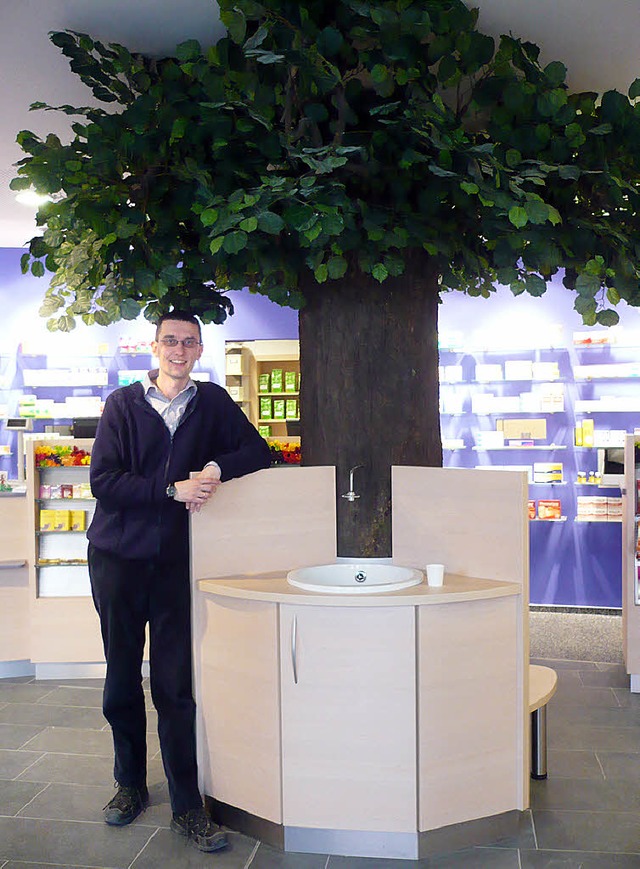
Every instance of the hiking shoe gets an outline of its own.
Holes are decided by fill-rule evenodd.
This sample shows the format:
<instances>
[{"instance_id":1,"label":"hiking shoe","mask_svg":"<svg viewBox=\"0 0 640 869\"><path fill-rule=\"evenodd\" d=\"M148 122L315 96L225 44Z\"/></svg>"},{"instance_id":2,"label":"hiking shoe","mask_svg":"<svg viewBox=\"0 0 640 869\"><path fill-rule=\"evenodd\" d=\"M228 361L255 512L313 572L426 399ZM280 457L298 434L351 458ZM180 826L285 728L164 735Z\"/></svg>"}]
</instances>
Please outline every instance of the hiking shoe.
<instances>
[{"instance_id":1,"label":"hiking shoe","mask_svg":"<svg viewBox=\"0 0 640 869\"><path fill-rule=\"evenodd\" d=\"M103 809L104 820L108 825L123 826L130 824L147 807L149 796L146 785L140 788L118 785L118 792Z\"/></svg>"},{"instance_id":2,"label":"hiking shoe","mask_svg":"<svg viewBox=\"0 0 640 869\"><path fill-rule=\"evenodd\" d=\"M180 815L174 814L170 824L171 830L185 837L195 845L200 851L207 852L216 851L226 847L228 843L227 836L208 816L203 806Z\"/></svg>"}]
</instances>

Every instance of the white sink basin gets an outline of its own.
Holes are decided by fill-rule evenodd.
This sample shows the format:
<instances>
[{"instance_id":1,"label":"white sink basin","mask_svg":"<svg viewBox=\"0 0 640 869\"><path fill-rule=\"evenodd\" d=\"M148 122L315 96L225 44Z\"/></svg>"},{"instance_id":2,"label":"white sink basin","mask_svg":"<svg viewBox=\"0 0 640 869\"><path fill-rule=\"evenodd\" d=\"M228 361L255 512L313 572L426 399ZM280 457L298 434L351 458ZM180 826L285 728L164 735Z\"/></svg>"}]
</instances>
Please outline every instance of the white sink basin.
<instances>
[{"instance_id":1,"label":"white sink basin","mask_svg":"<svg viewBox=\"0 0 640 869\"><path fill-rule=\"evenodd\" d=\"M421 570L389 564L380 564L350 563L346 564L334 563L325 565L320 565L292 570L287 575L288 584L310 591L337 594L358 594L390 592L417 585L423 581L424 576Z\"/></svg>"}]
</instances>

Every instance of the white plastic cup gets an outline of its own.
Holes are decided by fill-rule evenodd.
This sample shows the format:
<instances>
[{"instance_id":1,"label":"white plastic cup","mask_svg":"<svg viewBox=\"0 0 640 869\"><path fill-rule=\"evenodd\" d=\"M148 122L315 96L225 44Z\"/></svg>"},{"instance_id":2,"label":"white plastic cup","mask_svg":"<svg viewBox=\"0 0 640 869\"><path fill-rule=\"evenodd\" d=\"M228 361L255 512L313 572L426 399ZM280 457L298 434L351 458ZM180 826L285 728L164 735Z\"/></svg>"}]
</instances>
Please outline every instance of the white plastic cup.
<instances>
[{"instance_id":1,"label":"white plastic cup","mask_svg":"<svg viewBox=\"0 0 640 869\"><path fill-rule=\"evenodd\" d=\"M439 587L443 586L444 580L444 564L427 564L426 566L427 582L430 587Z\"/></svg>"}]
</instances>

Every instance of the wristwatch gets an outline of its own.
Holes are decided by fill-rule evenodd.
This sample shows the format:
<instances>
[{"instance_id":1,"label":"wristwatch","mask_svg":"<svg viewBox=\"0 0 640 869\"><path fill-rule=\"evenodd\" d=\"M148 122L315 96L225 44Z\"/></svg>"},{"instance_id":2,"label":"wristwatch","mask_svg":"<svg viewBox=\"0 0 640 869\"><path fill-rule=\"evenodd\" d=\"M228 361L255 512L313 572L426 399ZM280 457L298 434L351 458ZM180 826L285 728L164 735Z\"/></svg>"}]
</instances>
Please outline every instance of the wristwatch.
<instances>
[{"instance_id":1,"label":"wristwatch","mask_svg":"<svg viewBox=\"0 0 640 869\"><path fill-rule=\"evenodd\" d=\"M176 487L174 483L167 485L166 492L166 496L169 498L175 498L177 491Z\"/></svg>"}]
</instances>

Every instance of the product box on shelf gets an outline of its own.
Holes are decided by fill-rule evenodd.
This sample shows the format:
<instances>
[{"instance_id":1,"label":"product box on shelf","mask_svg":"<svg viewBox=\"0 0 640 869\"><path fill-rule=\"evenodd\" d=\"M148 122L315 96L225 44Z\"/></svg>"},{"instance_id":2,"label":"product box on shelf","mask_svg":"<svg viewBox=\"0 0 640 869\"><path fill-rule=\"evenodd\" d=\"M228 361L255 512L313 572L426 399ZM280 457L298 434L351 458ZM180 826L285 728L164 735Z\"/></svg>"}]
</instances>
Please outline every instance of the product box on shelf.
<instances>
[{"instance_id":1,"label":"product box on shelf","mask_svg":"<svg viewBox=\"0 0 640 869\"><path fill-rule=\"evenodd\" d=\"M533 482L538 483L546 483L557 482L559 483L563 481L563 464L550 462L535 462L533 466Z\"/></svg>"},{"instance_id":2,"label":"product box on shelf","mask_svg":"<svg viewBox=\"0 0 640 869\"><path fill-rule=\"evenodd\" d=\"M69 531L71 528L71 511L67 510L54 510L54 523L52 531Z\"/></svg>"},{"instance_id":3,"label":"product box on shelf","mask_svg":"<svg viewBox=\"0 0 640 869\"><path fill-rule=\"evenodd\" d=\"M594 420L590 419L584 419L581 421L582 441L582 446L587 447L594 447Z\"/></svg>"},{"instance_id":4,"label":"product box on shelf","mask_svg":"<svg viewBox=\"0 0 640 869\"><path fill-rule=\"evenodd\" d=\"M547 436L547 424L545 418L534 418L532 419L510 419L498 420L497 425L498 430L502 431L505 440L545 440Z\"/></svg>"},{"instance_id":5,"label":"product box on shelf","mask_svg":"<svg viewBox=\"0 0 640 869\"><path fill-rule=\"evenodd\" d=\"M86 531L86 511L82 510L70 510L70 530L77 531Z\"/></svg>"},{"instance_id":6,"label":"product box on shelf","mask_svg":"<svg viewBox=\"0 0 640 869\"><path fill-rule=\"evenodd\" d=\"M271 392L283 392L283 370L278 368L274 368L271 372Z\"/></svg>"},{"instance_id":7,"label":"product box on shelf","mask_svg":"<svg viewBox=\"0 0 640 869\"><path fill-rule=\"evenodd\" d=\"M82 483L73 484L72 489L72 497L79 499L88 499L92 498L92 494L90 484L89 482L80 482Z\"/></svg>"},{"instance_id":8,"label":"product box on shelf","mask_svg":"<svg viewBox=\"0 0 640 869\"><path fill-rule=\"evenodd\" d=\"M270 373L264 373L259 375L258 380L258 392L269 392L270 388Z\"/></svg>"},{"instance_id":9,"label":"product box on shelf","mask_svg":"<svg viewBox=\"0 0 640 869\"><path fill-rule=\"evenodd\" d=\"M241 375L244 373L243 356L241 353L227 353L225 357L225 370L227 375Z\"/></svg>"},{"instance_id":10,"label":"product box on shelf","mask_svg":"<svg viewBox=\"0 0 640 869\"><path fill-rule=\"evenodd\" d=\"M285 405L285 413L286 419L298 419L298 411L297 407L298 403L296 399L287 399Z\"/></svg>"},{"instance_id":11,"label":"product box on shelf","mask_svg":"<svg viewBox=\"0 0 640 869\"><path fill-rule=\"evenodd\" d=\"M475 380L478 382L483 382L500 381L504 380L504 374L502 364L485 364L477 363L475 370Z\"/></svg>"},{"instance_id":12,"label":"product box on shelf","mask_svg":"<svg viewBox=\"0 0 640 869\"><path fill-rule=\"evenodd\" d=\"M539 499L537 506L538 518L542 520L547 520L560 519L562 516L561 501L557 499Z\"/></svg>"},{"instance_id":13,"label":"product box on shelf","mask_svg":"<svg viewBox=\"0 0 640 869\"><path fill-rule=\"evenodd\" d=\"M259 410L259 415L261 419L269 419L273 418L273 412L272 399L265 397L260 397Z\"/></svg>"},{"instance_id":14,"label":"product box on shelf","mask_svg":"<svg viewBox=\"0 0 640 869\"><path fill-rule=\"evenodd\" d=\"M285 419L285 399L273 399L273 419Z\"/></svg>"},{"instance_id":15,"label":"product box on shelf","mask_svg":"<svg viewBox=\"0 0 640 869\"><path fill-rule=\"evenodd\" d=\"M49 509L40 510L39 519L39 531L48 531L53 530L55 517L54 515L56 511Z\"/></svg>"},{"instance_id":16,"label":"product box on shelf","mask_svg":"<svg viewBox=\"0 0 640 869\"><path fill-rule=\"evenodd\" d=\"M505 361L504 366L505 380L529 380L533 379L533 363L530 361L520 361L515 360L511 361Z\"/></svg>"},{"instance_id":17,"label":"product box on shelf","mask_svg":"<svg viewBox=\"0 0 640 869\"><path fill-rule=\"evenodd\" d=\"M297 392L297 373L294 371L286 371L284 377L284 384L285 392Z\"/></svg>"}]
</instances>

